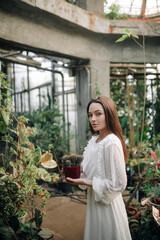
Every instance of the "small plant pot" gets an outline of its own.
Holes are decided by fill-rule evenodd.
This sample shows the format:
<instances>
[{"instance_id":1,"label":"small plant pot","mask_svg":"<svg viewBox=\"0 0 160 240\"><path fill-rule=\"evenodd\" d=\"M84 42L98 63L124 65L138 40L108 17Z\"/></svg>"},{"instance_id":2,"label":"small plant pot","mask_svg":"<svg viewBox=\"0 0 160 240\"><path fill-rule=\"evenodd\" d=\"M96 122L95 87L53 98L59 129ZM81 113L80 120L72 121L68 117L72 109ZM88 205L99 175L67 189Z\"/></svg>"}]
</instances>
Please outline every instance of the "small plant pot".
<instances>
[{"instance_id":1,"label":"small plant pot","mask_svg":"<svg viewBox=\"0 0 160 240\"><path fill-rule=\"evenodd\" d=\"M72 167L68 167L64 166L64 171L65 177L69 177L74 179L79 178L80 178L80 165Z\"/></svg>"}]
</instances>

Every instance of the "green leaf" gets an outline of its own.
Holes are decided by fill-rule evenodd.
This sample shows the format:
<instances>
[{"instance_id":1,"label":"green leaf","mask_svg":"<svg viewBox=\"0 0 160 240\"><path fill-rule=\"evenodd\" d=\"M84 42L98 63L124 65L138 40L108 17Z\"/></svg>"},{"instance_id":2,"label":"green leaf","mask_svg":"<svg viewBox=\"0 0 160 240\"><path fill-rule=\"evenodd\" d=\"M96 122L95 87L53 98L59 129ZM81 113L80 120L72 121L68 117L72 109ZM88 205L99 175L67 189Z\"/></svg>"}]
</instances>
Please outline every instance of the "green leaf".
<instances>
[{"instance_id":1,"label":"green leaf","mask_svg":"<svg viewBox=\"0 0 160 240\"><path fill-rule=\"evenodd\" d=\"M125 40L127 37L128 39L128 35L127 34L123 35L122 36L122 37L115 41L117 42L121 42Z\"/></svg>"},{"instance_id":2,"label":"green leaf","mask_svg":"<svg viewBox=\"0 0 160 240\"><path fill-rule=\"evenodd\" d=\"M132 34L132 37L139 39L139 36L135 35L137 34Z\"/></svg>"},{"instance_id":3,"label":"green leaf","mask_svg":"<svg viewBox=\"0 0 160 240\"><path fill-rule=\"evenodd\" d=\"M4 225L3 219L1 217L0 220L0 226Z\"/></svg>"},{"instance_id":4,"label":"green leaf","mask_svg":"<svg viewBox=\"0 0 160 240\"><path fill-rule=\"evenodd\" d=\"M29 221L27 222L24 223L24 224L20 222L19 224L20 226L21 231L26 232L30 232L31 230L31 222Z\"/></svg>"},{"instance_id":5,"label":"green leaf","mask_svg":"<svg viewBox=\"0 0 160 240\"><path fill-rule=\"evenodd\" d=\"M139 221L135 219L129 219L129 223L139 223Z\"/></svg>"},{"instance_id":6,"label":"green leaf","mask_svg":"<svg viewBox=\"0 0 160 240\"><path fill-rule=\"evenodd\" d=\"M125 32L130 34L132 32L128 29L124 29Z\"/></svg>"},{"instance_id":7,"label":"green leaf","mask_svg":"<svg viewBox=\"0 0 160 240\"><path fill-rule=\"evenodd\" d=\"M38 229L40 227L42 223L42 218L43 220L42 216L41 211L36 208L35 211L35 222Z\"/></svg>"},{"instance_id":8,"label":"green leaf","mask_svg":"<svg viewBox=\"0 0 160 240\"><path fill-rule=\"evenodd\" d=\"M38 159L38 164L40 161L40 159L42 155L41 150L39 146L37 146L36 152L36 156Z\"/></svg>"},{"instance_id":9,"label":"green leaf","mask_svg":"<svg viewBox=\"0 0 160 240\"><path fill-rule=\"evenodd\" d=\"M132 191L136 188L134 187L127 187L127 189L130 191Z\"/></svg>"},{"instance_id":10,"label":"green leaf","mask_svg":"<svg viewBox=\"0 0 160 240\"><path fill-rule=\"evenodd\" d=\"M18 120L24 123L28 123L29 119L22 115L16 118L18 119Z\"/></svg>"},{"instance_id":11,"label":"green leaf","mask_svg":"<svg viewBox=\"0 0 160 240\"><path fill-rule=\"evenodd\" d=\"M1 93L2 95L6 97L11 99L12 101L12 97L4 93Z\"/></svg>"},{"instance_id":12,"label":"green leaf","mask_svg":"<svg viewBox=\"0 0 160 240\"><path fill-rule=\"evenodd\" d=\"M6 89L12 92L14 92L14 90L12 88L6 87ZM11 97L11 99L12 99L12 98Z\"/></svg>"},{"instance_id":13,"label":"green leaf","mask_svg":"<svg viewBox=\"0 0 160 240\"><path fill-rule=\"evenodd\" d=\"M125 116L120 118L120 122L122 129L127 126L128 120L128 116Z\"/></svg>"},{"instance_id":14,"label":"green leaf","mask_svg":"<svg viewBox=\"0 0 160 240\"><path fill-rule=\"evenodd\" d=\"M4 123L5 122L0 121L0 133L4 133L6 129L6 127Z\"/></svg>"},{"instance_id":15,"label":"green leaf","mask_svg":"<svg viewBox=\"0 0 160 240\"><path fill-rule=\"evenodd\" d=\"M1 225L3 226L0 226L0 239L7 240L12 240L15 238L13 238L15 234L12 228L5 225Z\"/></svg>"},{"instance_id":16,"label":"green leaf","mask_svg":"<svg viewBox=\"0 0 160 240\"><path fill-rule=\"evenodd\" d=\"M1 114L6 125L10 124L9 123L9 113L4 110L3 111L2 109Z\"/></svg>"},{"instance_id":17,"label":"green leaf","mask_svg":"<svg viewBox=\"0 0 160 240\"><path fill-rule=\"evenodd\" d=\"M38 174L41 179L45 181L49 181L50 182L51 181L51 177L49 173L48 174L48 170L47 172L44 168L37 168Z\"/></svg>"},{"instance_id":18,"label":"green leaf","mask_svg":"<svg viewBox=\"0 0 160 240\"><path fill-rule=\"evenodd\" d=\"M150 167L146 172L146 175L148 178L152 176L154 172Z\"/></svg>"},{"instance_id":19,"label":"green leaf","mask_svg":"<svg viewBox=\"0 0 160 240\"><path fill-rule=\"evenodd\" d=\"M44 239L49 239L53 238L53 234L49 231L47 230L42 230L37 234Z\"/></svg>"},{"instance_id":20,"label":"green leaf","mask_svg":"<svg viewBox=\"0 0 160 240\"><path fill-rule=\"evenodd\" d=\"M19 228L19 222L17 217L16 216L12 216L10 220L9 219L9 224L12 229L16 232Z\"/></svg>"}]
</instances>

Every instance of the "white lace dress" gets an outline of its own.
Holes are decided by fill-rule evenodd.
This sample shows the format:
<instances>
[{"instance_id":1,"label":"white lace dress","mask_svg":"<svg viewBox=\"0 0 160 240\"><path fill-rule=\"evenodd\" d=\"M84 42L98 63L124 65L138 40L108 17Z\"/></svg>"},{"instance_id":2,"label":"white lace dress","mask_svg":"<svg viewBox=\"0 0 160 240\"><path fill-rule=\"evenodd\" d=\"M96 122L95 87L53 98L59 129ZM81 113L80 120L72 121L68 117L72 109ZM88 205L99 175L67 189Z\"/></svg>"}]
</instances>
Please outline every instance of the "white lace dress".
<instances>
[{"instance_id":1,"label":"white lace dress","mask_svg":"<svg viewBox=\"0 0 160 240\"><path fill-rule=\"evenodd\" d=\"M131 237L128 224L128 220L124 204L121 193L123 192L126 187L127 181L124 158L122 146L120 141L116 135L111 134L106 137L100 142L96 143L97 136L92 137L84 151L84 159L82 163L83 175L82 177L94 180L93 181L93 187L88 187L87 194L87 205L86 220L84 236L84 240L130 240ZM82 188L85 186L81 186Z\"/></svg>"}]
</instances>

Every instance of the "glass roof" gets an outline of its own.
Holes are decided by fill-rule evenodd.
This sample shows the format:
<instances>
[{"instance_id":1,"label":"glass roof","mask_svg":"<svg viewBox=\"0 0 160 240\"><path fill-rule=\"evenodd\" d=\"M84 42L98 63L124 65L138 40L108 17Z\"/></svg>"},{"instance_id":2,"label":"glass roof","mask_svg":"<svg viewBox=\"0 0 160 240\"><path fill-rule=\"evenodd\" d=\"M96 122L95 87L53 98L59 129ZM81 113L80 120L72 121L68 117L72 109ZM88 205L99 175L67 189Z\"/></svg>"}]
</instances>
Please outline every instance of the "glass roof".
<instances>
[{"instance_id":1,"label":"glass roof","mask_svg":"<svg viewBox=\"0 0 160 240\"><path fill-rule=\"evenodd\" d=\"M160 0L106 0L104 9L105 13L109 13L110 11L109 7L113 4L119 5L120 8L119 13L122 14L127 14L131 16L140 16L142 12L142 7L144 3L145 13L145 17L149 17L149 16L154 14L155 15L160 15Z\"/></svg>"}]
</instances>

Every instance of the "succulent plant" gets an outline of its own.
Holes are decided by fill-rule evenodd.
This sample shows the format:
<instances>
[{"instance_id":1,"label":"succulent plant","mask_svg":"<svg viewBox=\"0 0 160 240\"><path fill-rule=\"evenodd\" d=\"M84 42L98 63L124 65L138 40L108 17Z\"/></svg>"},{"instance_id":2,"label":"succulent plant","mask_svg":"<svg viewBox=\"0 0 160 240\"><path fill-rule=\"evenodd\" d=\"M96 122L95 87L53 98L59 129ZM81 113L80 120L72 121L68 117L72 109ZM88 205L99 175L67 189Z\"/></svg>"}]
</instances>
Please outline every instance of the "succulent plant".
<instances>
[{"instance_id":1,"label":"succulent plant","mask_svg":"<svg viewBox=\"0 0 160 240\"><path fill-rule=\"evenodd\" d=\"M77 155L75 154L71 154L69 158L73 164L74 163L75 163L77 159Z\"/></svg>"},{"instance_id":2,"label":"succulent plant","mask_svg":"<svg viewBox=\"0 0 160 240\"><path fill-rule=\"evenodd\" d=\"M71 167L72 164L70 160L66 160L65 162L65 166L70 167Z\"/></svg>"},{"instance_id":3,"label":"succulent plant","mask_svg":"<svg viewBox=\"0 0 160 240\"><path fill-rule=\"evenodd\" d=\"M83 158L83 156L81 155L77 155L77 165L78 165L82 162Z\"/></svg>"},{"instance_id":4,"label":"succulent plant","mask_svg":"<svg viewBox=\"0 0 160 240\"><path fill-rule=\"evenodd\" d=\"M63 166L71 167L75 166L80 165L81 161L83 160L83 156L82 155L72 154L70 155L66 155L62 157L62 162Z\"/></svg>"},{"instance_id":5,"label":"succulent plant","mask_svg":"<svg viewBox=\"0 0 160 240\"><path fill-rule=\"evenodd\" d=\"M70 156L68 155L64 155L62 158L62 162L68 160Z\"/></svg>"}]
</instances>

